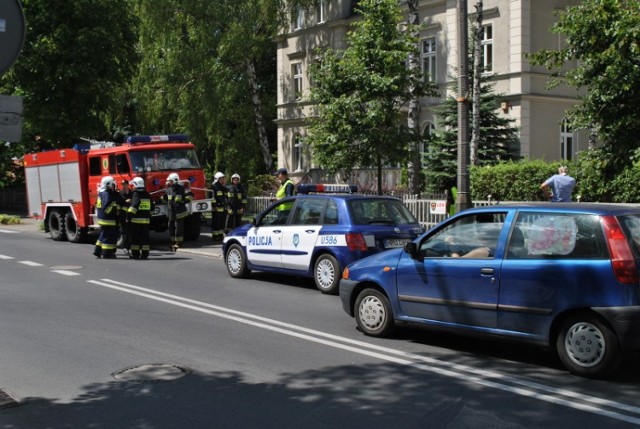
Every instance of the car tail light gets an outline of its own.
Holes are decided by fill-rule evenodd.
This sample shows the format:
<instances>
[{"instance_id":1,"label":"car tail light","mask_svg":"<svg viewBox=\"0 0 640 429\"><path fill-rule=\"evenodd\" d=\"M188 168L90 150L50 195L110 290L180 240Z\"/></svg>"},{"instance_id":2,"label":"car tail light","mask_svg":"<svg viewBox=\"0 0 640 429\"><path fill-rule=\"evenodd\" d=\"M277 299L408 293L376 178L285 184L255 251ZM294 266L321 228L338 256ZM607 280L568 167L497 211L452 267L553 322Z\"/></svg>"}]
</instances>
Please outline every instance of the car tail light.
<instances>
[{"instance_id":1,"label":"car tail light","mask_svg":"<svg viewBox=\"0 0 640 429\"><path fill-rule=\"evenodd\" d=\"M349 250L354 251L360 250L361 251L367 251L367 245L365 240L363 234L359 233L346 233L346 242Z\"/></svg>"},{"instance_id":2,"label":"car tail light","mask_svg":"<svg viewBox=\"0 0 640 429\"><path fill-rule=\"evenodd\" d=\"M611 261L614 273L618 281L624 284L637 284L639 280L638 269L631 249L623 232L614 216L603 216L603 222L608 246L611 256Z\"/></svg>"}]
</instances>

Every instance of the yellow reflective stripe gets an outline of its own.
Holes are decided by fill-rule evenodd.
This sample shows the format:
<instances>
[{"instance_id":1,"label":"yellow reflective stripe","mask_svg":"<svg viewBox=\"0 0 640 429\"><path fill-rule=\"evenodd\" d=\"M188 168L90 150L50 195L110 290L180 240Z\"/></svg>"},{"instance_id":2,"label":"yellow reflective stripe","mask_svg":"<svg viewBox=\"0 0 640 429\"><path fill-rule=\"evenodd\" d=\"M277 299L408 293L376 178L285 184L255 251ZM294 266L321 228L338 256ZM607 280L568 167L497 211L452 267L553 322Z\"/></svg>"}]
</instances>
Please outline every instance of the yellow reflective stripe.
<instances>
[{"instance_id":1,"label":"yellow reflective stripe","mask_svg":"<svg viewBox=\"0 0 640 429\"><path fill-rule=\"evenodd\" d=\"M139 224L150 224L150 219L148 218L132 218L131 221L132 223Z\"/></svg>"},{"instance_id":2,"label":"yellow reflective stripe","mask_svg":"<svg viewBox=\"0 0 640 429\"><path fill-rule=\"evenodd\" d=\"M117 244L108 244L102 243L101 245L102 249L111 250L117 249Z\"/></svg>"},{"instance_id":3,"label":"yellow reflective stripe","mask_svg":"<svg viewBox=\"0 0 640 429\"><path fill-rule=\"evenodd\" d=\"M128 211L128 213L136 214L138 210L135 207L131 206L127 211Z\"/></svg>"},{"instance_id":4,"label":"yellow reflective stripe","mask_svg":"<svg viewBox=\"0 0 640 429\"><path fill-rule=\"evenodd\" d=\"M150 210L151 208L151 201L148 199L142 199L144 200L140 200L139 209L142 210Z\"/></svg>"},{"instance_id":5,"label":"yellow reflective stripe","mask_svg":"<svg viewBox=\"0 0 640 429\"><path fill-rule=\"evenodd\" d=\"M183 213L178 213L176 216L177 219L181 219L185 218L189 216L189 213L187 212L181 212Z\"/></svg>"},{"instance_id":6,"label":"yellow reflective stripe","mask_svg":"<svg viewBox=\"0 0 640 429\"><path fill-rule=\"evenodd\" d=\"M98 219L98 224L102 226L115 226L116 224L116 220L112 220L100 219L99 221Z\"/></svg>"}]
</instances>

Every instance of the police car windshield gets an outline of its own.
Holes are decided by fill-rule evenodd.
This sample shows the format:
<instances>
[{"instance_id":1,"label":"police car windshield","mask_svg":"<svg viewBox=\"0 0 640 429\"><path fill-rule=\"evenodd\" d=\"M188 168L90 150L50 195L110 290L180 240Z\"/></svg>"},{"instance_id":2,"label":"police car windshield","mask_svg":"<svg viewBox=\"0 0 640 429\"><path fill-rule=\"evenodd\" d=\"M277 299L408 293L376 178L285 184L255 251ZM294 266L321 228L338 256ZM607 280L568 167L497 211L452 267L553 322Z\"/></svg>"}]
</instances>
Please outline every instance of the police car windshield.
<instances>
[{"instance_id":1,"label":"police car windshield","mask_svg":"<svg viewBox=\"0 0 640 429\"><path fill-rule=\"evenodd\" d=\"M195 151L188 149L177 149L173 150L166 150L132 151L130 154L131 163L134 171L172 171L184 169L199 169L200 167Z\"/></svg>"},{"instance_id":2,"label":"police car windshield","mask_svg":"<svg viewBox=\"0 0 640 429\"><path fill-rule=\"evenodd\" d=\"M375 198L370 199L355 199L348 202L349 209L351 213L354 224L363 225L372 225L376 224L387 225L394 225L413 224L418 223L416 219L401 201L393 199Z\"/></svg>"}]
</instances>

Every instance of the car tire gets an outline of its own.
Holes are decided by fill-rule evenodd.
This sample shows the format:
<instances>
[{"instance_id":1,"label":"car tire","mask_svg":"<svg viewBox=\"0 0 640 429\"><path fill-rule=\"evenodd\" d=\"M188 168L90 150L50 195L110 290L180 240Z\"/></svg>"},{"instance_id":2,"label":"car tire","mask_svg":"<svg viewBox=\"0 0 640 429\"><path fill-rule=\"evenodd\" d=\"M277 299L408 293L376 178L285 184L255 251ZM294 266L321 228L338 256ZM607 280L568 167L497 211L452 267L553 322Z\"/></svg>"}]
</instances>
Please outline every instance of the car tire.
<instances>
[{"instance_id":1,"label":"car tire","mask_svg":"<svg viewBox=\"0 0 640 429\"><path fill-rule=\"evenodd\" d=\"M70 211L65 214L64 221L65 230L68 241L75 243L85 242L87 238L87 228L83 228L79 227L71 211Z\"/></svg>"},{"instance_id":2,"label":"car tire","mask_svg":"<svg viewBox=\"0 0 640 429\"><path fill-rule=\"evenodd\" d=\"M247 264L245 254L241 246L237 244L232 244L227 251L225 255L225 258L227 270L230 276L234 278L247 278L251 271L247 268Z\"/></svg>"},{"instance_id":3,"label":"car tire","mask_svg":"<svg viewBox=\"0 0 640 429\"><path fill-rule=\"evenodd\" d=\"M377 337L387 337L391 335L395 329L393 314L389 300L382 292L372 288L365 288L358 296L355 303L354 312L359 329L367 335Z\"/></svg>"},{"instance_id":4,"label":"car tire","mask_svg":"<svg viewBox=\"0 0 640 429\"><path fill-rule=\"evenodd\" d=\"M329 254L324 254L319 256L314 265L314 279L316 286L322 293L334 295L338 293L339 283L341 275L340 266L336 258Z\"/></svg>"},{"instance_id":5,"label":"car tire","mask_svg":"<svg viewBox=\"0 0 640 429\"><path fill-rule=\"evenodd\" d=\"M612 373L621 363L621 358L618 338L612 330L595 315L586 313L569 317L562 323L556 341L556 349L559 357L565 367L573 374L585 377L600 378Z\"/></svg>"},{"instance_id":6,"label":"car tire","mask_svg":"<svg viewBox=\"0 0 640 429\"><path fill-rule=\"evenodd\" d=\"M58 241L63 241L67 238L66 235L64 218L64 214L58 210L54 210L49 214L48 224L50 235L53 240Z\"/></svg>"}]
</instances>

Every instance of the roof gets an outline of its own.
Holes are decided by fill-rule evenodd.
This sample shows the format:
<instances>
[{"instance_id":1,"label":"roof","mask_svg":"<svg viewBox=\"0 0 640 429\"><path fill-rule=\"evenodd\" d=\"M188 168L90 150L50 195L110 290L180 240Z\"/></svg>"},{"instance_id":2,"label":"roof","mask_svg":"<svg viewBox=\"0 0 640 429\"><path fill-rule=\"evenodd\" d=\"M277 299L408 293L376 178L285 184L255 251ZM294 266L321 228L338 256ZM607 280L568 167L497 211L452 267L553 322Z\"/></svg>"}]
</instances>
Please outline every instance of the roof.
<instances>
[{"instance_id":1,"label":"roof","mask_svg":"<svg viewBox=\"0 0 640 429\"><path fill-rule=\"evenodd\" d=\"M597 203L575 203L543 202L524 202L518 203L499 204L490 206L476 207L468 211L494 211L498 209L523 209L546 210L562 212L588 212L596 214L612 214L635 213L640 213L640 205L636 204L619 204Z\"/></svg>"}]
</instances>

